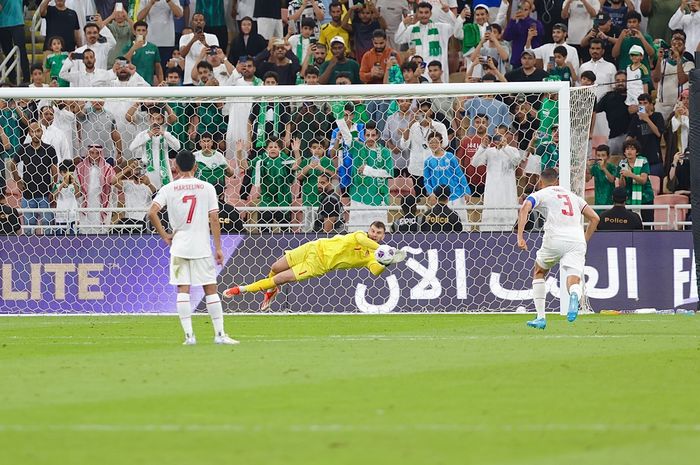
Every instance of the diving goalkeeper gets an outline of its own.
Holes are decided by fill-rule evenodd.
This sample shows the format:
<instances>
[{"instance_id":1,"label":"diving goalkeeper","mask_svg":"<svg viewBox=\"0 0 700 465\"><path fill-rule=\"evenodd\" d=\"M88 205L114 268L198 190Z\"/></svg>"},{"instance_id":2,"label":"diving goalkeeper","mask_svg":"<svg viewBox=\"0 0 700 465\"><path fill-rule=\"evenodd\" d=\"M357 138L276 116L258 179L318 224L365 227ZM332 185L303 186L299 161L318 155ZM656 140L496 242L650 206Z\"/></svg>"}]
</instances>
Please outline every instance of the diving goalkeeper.
<instances>
[{"instance_id":1,"label":"diving goalkeeper","mask_svg":"<svg viewBox=\"0 0 700 465\"><path fill-rule=\"evenodd\" d=\"M286 251L283 257L279 258L272 266L268 277L245 286L235 286L230 288L222 294L226 297L231 297L246 292L266 291L260 310L268 310L272 300L279 291L280 286L286 283L301 281L314 277L318 277L334 270L367 267L372 274L378 276L386 268L375 259L375 252L385 235L386 228L383 222L376 221L371 224L367 233L361 231L308 242L294 249ZM391 264L400 262L406 258L406 252L397 249Z\"/></svg>"}]
</instances>

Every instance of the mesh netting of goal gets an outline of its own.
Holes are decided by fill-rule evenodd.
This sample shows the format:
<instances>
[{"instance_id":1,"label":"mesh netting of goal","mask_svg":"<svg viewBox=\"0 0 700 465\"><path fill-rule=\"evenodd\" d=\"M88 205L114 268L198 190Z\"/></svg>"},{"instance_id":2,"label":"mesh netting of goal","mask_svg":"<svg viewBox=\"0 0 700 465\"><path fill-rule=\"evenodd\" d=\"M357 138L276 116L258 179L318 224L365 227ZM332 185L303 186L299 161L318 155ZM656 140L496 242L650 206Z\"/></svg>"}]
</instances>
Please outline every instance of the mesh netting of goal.
<instances>
[{"instance_id":1,"label":"mesh netting of goal","mask_svg":"<svg viewBox=\"0 0 700 465\"><path fill-rule=\"evenodd\" d=\"M199 177L213 184L220 195L220 219L226 263L219 271L219 290L267 276L271 264L288 250L309 241L340 232L363 230L375 219L388 224L387 243L407 250L410 258L374 279L367 270L341 270L322 278L286 286L271 308L274 312L509 311L529 305L532 253L517 253L513 229L521 196L533 188L543 167L560 168L560 183L583 197L590 120L596 96L591 88L572 88L561 82L463 84L314 86L253 86L243 81L240 86L25 89L0 89L0 103L7 142L4 166L0 166L0 187L6 186L8 205L17 208L22 236L8 236L0 254L3 268L0 313L173 313L176 290L168 284L169 252L144 215L156 190L176 177L172 157L181 149L195 152ZM250 312L258 309L260 296L248 295L225 304L226 311ZM553 310L562 291L554 275L548 279L548 307ZM530 240L537 245L542 219L532 216ZM195 289L192 302L200 309L203 305Z\"/></svg>"}]
</instances>

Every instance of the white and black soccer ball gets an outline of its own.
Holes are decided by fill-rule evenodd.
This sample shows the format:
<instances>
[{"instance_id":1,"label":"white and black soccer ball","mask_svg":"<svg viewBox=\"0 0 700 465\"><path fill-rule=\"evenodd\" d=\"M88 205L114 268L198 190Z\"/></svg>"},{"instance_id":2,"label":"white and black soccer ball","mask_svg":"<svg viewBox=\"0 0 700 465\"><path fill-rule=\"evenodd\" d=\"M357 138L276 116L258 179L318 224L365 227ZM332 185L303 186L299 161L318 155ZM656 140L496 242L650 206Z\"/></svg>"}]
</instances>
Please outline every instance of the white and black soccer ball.
<instances>
[{"instance_id":1,"label":"white and black soccer ball","mask_svg":"<svg viewBox=\"0 0 700 465\"><path fill-rule=\"evenodd\" d=\"M380 245L375 252L375 258L380 264L385 265L389 265L392 261L396 253L396 249L388 245Z\"/></svg>"}]
</instances>

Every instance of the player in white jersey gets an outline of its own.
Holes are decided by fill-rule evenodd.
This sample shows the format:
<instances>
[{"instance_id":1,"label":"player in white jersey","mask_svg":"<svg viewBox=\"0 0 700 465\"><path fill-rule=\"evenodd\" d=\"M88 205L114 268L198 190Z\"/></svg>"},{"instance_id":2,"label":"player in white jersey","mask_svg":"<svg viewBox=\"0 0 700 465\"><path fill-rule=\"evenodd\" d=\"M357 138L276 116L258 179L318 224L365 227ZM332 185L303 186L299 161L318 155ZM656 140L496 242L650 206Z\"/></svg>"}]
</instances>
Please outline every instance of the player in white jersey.
<instances>
[{"instance_id":1,"label":"player in white jersey","mask_svg":"<svg viewBox=\"0 0 700 465\"><path fill-rule=\"evenodd\" d=\"M218 202L215 189L210 183L193 178L197 167L194 155L188 151L181 151L176 158L176 167L182 177L163 186L155 196L149 212L149 218L159 234L170 247L170 283L176 286L178 290L176 306L185 335L184 345L193 345L197 343L192 328L190 300L190 285L201 285L204 290L207 309L212 321L215 333L214 343L231 345L239 342L227 336L224 330L223 311L220 298L217 292L216 279L217 275L209 241L210 229L214 240L216 264L222 265L224 260L220 238L220 225L218 217ZM159 218L158 214L163 207L167 208L169 222L173 233L166 232Z\"/></svg>"},{"instance_id":2,"label":"player in white jersey","mask_svg":"<svg viewBox=\"0 0 700 465\"><path fill-rule=\"evenodd\" d=\"M533 298L538 318L527 322L528 326L544 330L546 326L545 307L545 277L548 271L559 262L562 271L567 273L567 288L570 294L569 308L567 318L572 323L577 317L582 288L580 283L584 270L587 243L596 229L600 219L595 211L581 197L558 185L558 171L549 167L540 174L540 190L530 194L520 208L517 233L518 246L523 250L529 249L523 235L530 211L535 207L546 211L546 219L544 227L544 236L541 248L537 251L533 277ZM586 218L589 223L584 234L582 217Z\"/></svg>"}]
</instances>

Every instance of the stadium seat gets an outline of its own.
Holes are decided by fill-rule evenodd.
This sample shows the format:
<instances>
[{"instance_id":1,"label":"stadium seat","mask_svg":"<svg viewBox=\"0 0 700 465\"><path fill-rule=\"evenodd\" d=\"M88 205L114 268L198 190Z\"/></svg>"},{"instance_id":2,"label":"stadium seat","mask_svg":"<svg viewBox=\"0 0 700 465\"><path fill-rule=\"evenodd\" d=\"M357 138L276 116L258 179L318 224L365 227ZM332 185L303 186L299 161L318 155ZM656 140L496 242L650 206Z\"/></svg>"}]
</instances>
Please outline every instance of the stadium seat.
<instances>
[{"instance_id":1,"label":"stadium seat","mask_svg":"<svg viewBox=\"0 0 700 465\"><path fill-rule=\"evenodd\" d=\"M661 193L661 179L659 176L651 175L649 176L654 194L657 195Z\"/></svg>"},{"instance_id":2,"label":"stadium seat","mask_svg":"<svg viewBox=\"0 0 700 465\"><path fill-rule=\"evenodd\" d=\"M661 225L655 226L655 230L673 230L678 229L676 226L676 221L683 221L687 213L686 209L676 209L675 205L689 203L689 199L687 196L678 194L663 194L655 197L654 201L654 205L670 205L670 210L661 209L655 210L654 217L654 222L667 222L671 225Z\"/></svg>"}]
</instances>

